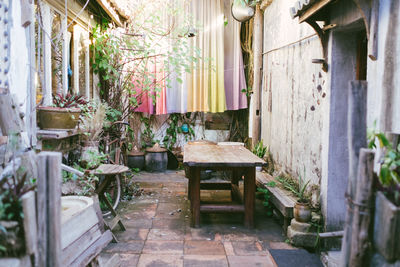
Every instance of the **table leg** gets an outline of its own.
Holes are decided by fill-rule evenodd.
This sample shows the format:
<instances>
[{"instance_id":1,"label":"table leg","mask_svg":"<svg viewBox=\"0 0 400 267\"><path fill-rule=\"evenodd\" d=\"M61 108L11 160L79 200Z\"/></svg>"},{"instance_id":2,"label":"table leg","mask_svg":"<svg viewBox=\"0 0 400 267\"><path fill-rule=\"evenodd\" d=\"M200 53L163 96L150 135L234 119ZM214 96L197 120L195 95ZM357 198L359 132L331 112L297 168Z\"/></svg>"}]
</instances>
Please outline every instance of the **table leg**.
<instances>
[{"instance_id":1,"label":"table leg","mask_svg":"<svg viewBox=\"0 0 400 267\"><path fill-rule=\"evenodd\" d=\"M190 178L191 182L190 183L191 190L190 188L191 202L191 214L192 212L191 225L193 227L199 227L200 223L200 168L196 167L191 167Z\"/></svg>"},{"instance_id":2,"label":"table leg","mask_svg":"<svg viewBox=\"0 0 400 267\"><path fill-rule=\"evenodd\" d=\"M244 225L249 228L253 228L254 226L254 216L255 194L255 167L250 167L252 168L247 168L245 176L244 185L244 200L245 208Z\"/></svg>"},{"instance_id":3,"label":"table leg","mask_svg":"<svg viewBox=\"0 0 400 267\"><path fill-rule=\"evenodd\" d=\"M119 216L113 208L112 205L104 194L103 192L100 196L102 200L103 200L113 216L118 218L118 224L123 231L127 230L126 229L121 220ZM111 230L113 230L112 228Z\"/></svg>"}]
</instances>

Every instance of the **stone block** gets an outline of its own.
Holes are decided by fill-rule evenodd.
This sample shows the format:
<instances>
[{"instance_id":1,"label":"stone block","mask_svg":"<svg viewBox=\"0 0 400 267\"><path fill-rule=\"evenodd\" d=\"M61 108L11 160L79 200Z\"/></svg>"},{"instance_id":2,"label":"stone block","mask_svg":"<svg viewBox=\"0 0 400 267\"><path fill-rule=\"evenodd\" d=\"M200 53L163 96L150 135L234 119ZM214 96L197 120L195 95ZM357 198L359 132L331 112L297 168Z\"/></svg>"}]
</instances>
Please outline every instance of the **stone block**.
<instances>
[{"instance_id":1,"label":"stone block","mask_svg":"<svg viewBox=\"0 0 400 267\"><path fill-rule=\"evenodd\" d=\"M287 235L290 241L294 246L311 248L316 246L318 237L316 233L306 233L294 230L291 225L289 226L287 231Z\"/></svg>"},{"instance_id":2,"label":"stone block","mask_svg":"<svg viewBox=\"0 0 400 267\"><path fill-rule=\"evenodd\" d=\"M312 231L311 230L312 225L308 223L305 223L299 222L293 218L291 221L290 228L291 226L292 230L304 233L308 233Z\"/></svg>"}]
</instances>

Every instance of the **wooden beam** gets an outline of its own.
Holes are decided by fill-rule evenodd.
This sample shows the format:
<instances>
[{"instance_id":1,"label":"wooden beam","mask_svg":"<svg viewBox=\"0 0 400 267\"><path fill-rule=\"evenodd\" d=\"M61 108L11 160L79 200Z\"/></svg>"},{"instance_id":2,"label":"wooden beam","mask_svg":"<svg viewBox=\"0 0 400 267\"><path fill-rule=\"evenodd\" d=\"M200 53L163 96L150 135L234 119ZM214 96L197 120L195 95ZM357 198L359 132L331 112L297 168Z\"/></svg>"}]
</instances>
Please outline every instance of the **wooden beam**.
<instances>
[{"instance_id":1,"label":"wooden beam","mask_svg":"<svg viewBox=\"0 0 400 267\"><path fill-rule=\"evenodd\" d=\"M99 4L106 12L117 25L118 26L122 27L122 22L121 22L118 14L110 4L107 0L96 0Z\"/></svg>"},{"instance_id":2,"label":"wooden beam","mask_svg":"<svg viewBox=\"0 0 400 267\"><path fill-rule=\"evenodd\" d=\"M209 204L205 205L204 204L200 206L200 212L205 213L244 213L245 209L244 205L228 205L224 204L224 205L213 204Z\"/></svg>"},{"instance_id":3,"label":"wooden beam","mask_svg":"<svg viewBox=\"0 0 400 267\"><path fill-rule=\"evenodd\" d=\"M334 0L322 0L315 3L315 4L303 12L299 17L299 23L301 23L307 20L316 13L331 2Z\"/></svg>"},{"instance_id":4,"label":"wooden beam","mask_svg":"<svg viewBox=\"0 0 400 267\"><path fill-rule=\"evenodd\" d=\"M263 38L263 13L260 8L259 3L256 7L254 22L253 46L254 56L254 77L253 84L252 105L252 115L252 146L253 148L260 139L261 125L261 111L260 107L261 97L262 68Z\"/></svg>"}]
</instances>

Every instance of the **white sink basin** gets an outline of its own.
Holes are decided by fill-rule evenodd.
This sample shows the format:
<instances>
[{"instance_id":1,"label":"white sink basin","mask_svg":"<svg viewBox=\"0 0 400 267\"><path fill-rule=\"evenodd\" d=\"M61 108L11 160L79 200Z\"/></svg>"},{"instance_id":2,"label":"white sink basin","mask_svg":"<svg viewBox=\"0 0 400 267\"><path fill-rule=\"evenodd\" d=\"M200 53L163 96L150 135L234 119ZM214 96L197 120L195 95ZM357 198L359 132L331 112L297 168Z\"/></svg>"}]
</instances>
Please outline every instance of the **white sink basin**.
<instances>
[{"instance_id":1,"label":"white sink basin","mask_svg":"<svg viewBox=\"0 0 400 267\"><path fill-rule=\"evenodd\" d=\"M61 208L62 206L61 215L61 223L63 224L75 215L89 206L93 204L93 199L88 197L80 196L63 196L61 199Z\"/></svg>"}]
</instances>

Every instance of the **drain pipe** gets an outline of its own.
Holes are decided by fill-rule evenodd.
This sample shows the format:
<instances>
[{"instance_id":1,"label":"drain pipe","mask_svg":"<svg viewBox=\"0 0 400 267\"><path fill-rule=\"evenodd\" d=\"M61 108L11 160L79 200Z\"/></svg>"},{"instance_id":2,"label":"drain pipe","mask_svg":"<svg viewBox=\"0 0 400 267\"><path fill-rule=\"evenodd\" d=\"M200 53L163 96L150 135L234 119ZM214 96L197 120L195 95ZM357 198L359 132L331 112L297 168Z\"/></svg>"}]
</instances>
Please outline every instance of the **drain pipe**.
<instances>
[{"instance_id":1,"label":"drain pipe","mask_svg":"<svg viewBox=\"0 0 400 267\"><path fill-rule=\"evenodd\" d=\"M263 40L263 10L262 12L259 2L256 6L256 9L254 19L253 37L254 65L254 76L252 89L253 91L251 102L252 108L251 107L252 125L252 146L254 147L256 143L260 140L261 120L261 113L260 109L261 95L262 69L262 63Z\"/></svg>"},{"instance_id":2,"label":"drain pipe","mask_svg":"<svg viewBox=\"0 0 400 267\"><path fill-rule=\"evenodd\" d=\"M320 233L318 234L319 238L334 238L343 237L344 233L344 231L335 231L333 232L328 232Z\"/></svg>"}]
</instances>

